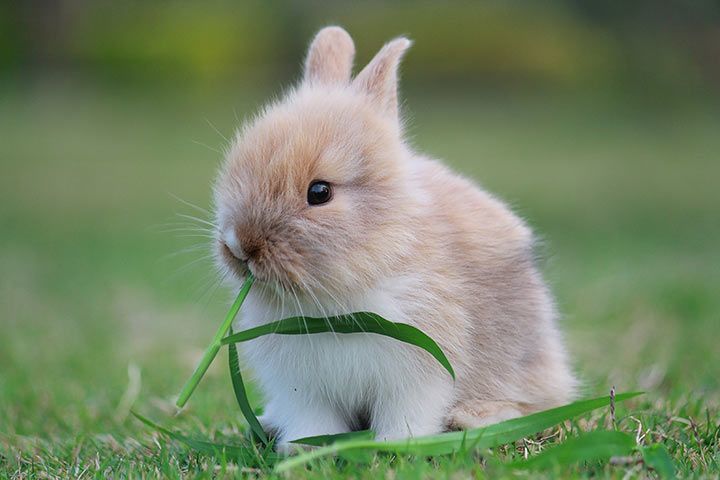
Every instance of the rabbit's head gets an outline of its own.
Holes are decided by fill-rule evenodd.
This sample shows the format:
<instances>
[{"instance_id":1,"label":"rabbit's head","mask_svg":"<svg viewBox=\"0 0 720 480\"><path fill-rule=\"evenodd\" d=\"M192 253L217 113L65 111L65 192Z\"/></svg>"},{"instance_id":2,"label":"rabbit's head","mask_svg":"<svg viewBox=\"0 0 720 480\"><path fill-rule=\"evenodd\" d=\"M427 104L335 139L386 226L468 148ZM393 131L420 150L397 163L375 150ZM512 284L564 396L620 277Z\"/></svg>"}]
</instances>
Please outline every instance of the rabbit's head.
<instances>
[{"instance_id":1,"label":"rabbit's head","mask_svg":"<svg viewBox=\"0 0 720 480\"><path fill-rule=\"evenodd\" d=\"M403 37L389 42L355 78L350 79L355 47L349 35L339 27L327 27L319 32L310 46L301 83L284 98L264 109L257 118L246 125L236 135L215 185L215 200L218 231L216 241L218 264L239 281L249 268L259 281L281 290L340 292L369 286L401 264L411 242L415 240L412 228L411 154L403 142L398 112L397 73L399 61L411 42Z\"/></svg>"}]
</instances>

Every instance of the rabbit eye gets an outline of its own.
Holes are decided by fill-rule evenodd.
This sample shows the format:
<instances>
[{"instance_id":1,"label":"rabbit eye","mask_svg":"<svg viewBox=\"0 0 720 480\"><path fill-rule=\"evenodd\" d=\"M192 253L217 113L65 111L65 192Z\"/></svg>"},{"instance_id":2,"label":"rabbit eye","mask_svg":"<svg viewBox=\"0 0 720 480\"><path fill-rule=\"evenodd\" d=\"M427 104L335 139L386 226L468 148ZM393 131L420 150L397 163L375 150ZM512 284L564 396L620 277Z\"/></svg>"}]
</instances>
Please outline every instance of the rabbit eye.
<instances>
[{"instance_id":1,"label":"rabbit eye","mask_svg":"<svg viewBox=\"0 0 720 480\"><path fill-rule=\"evenodd\" d=\"M332 198L332 191L331 187L329 183L324 181L313 181L308 188L307 197L308 204L313 205L318 205L326 203Z\"/></svg>"}]
</instances>

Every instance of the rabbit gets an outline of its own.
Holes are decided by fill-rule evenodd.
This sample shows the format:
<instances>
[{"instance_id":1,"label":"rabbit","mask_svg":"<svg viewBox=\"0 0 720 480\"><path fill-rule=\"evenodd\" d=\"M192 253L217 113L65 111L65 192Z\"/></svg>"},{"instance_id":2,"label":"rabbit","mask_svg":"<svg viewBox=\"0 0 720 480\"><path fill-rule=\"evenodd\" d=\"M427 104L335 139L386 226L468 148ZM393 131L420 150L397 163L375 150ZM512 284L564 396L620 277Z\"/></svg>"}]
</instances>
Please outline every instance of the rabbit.
<instances>
[{"instance_id":1,"label":"rabbit","mask_svg":"<svg viewBox=\"0 0 720 480\"><path fill-rule=\"evenodd\" d=\"M398 106L398 65L412 42L402 36L387 43L363 70L351 79L355 43L343 28L332 26L321 29L310 45L300 83L236 132L214 186L215 250L220 271L237 288L250 271L257 279L233 328L237 331L295 315L323 317L361 311L372 311L391 321L413 325L435 339L457 372L455 381L429 353L415 346L371 333L294 335L268 335L243 344L241 350L267 401L260 423L275 435L277 448L286 452L293 439L372 428L378 440L403 439L486 425L566 403L575 396L576 382L558 326L553 299L535 264L533 232L504 203L438 161L415 152L405 141Z\"/></svg>"}]
</instances>

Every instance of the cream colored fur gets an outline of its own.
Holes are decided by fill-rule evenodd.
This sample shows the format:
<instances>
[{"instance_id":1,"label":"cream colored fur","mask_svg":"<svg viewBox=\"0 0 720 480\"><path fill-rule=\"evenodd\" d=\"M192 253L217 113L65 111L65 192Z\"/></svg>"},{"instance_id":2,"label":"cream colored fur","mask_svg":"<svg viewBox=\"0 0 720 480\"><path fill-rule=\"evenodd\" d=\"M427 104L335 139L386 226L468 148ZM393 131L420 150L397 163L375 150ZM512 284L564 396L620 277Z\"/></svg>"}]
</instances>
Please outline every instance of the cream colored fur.
<instances>
[{"instance_id":1,"label":"cream colored fur","mask_svg":"<svg viewBox=\"0 0 720 480\"><path fill-rule=\"evenodd\" d=\"M400 59L411 43L402 37L387 44L352 81L350 77L354 47L349 35L337 26L320 30L308 51L304 81L281 101L269 106L238 133L215 185L218 265L238 284L249 267L259 280L247 299L237 330L294 315L322 316L357 311L374 311L390 320L415 325L439 342L456 370L455 383L427 352L374 334L287 336L265 336L244 345L244 354L267 397L264 425L277 433L281 449L298 437L347 431L368 426L383 440L436 433L445 429L474 427L562 404L573 398L575 383L557 325L553 300L534 263L532 231L505 204L440 163L413 152L403 139L397 104L397 72ZM319 179L331 183L334 197L325 205L309 206L305 197L309 184Z\"/></svg>"}]
</instances>

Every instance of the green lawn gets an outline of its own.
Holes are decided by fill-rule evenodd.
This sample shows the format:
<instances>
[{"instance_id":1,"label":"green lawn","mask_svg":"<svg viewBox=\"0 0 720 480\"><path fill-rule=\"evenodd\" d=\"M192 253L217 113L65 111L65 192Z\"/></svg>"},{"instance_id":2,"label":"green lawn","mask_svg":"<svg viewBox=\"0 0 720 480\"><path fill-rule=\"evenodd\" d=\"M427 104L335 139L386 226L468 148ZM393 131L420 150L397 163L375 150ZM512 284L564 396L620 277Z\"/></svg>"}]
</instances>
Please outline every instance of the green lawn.
<instances>
[{"instance_id":1,"label":"green lawn","mask_svg":"<svg viewBox=\"0 0 720 480\"><path fill-rule=\"evenodd\" d=\"M203 241L171 232L182 219L175 213L196 214L172 195L206 207L219 155L237 120L257 108L265 94L132 91L70 84L64 86L0 89L0 451L0 477L88 477L96 475L189 477L266 472L211 460L157 434L129 416L129 404L172 428L200 437L240 442L245 426L235 404L223 358L213 366L181 416L173 417L172 399L190 373L229 305L229 293L217 288L206 250L189 250ZM563 97L537 98L509 95L431 97L413 91L406 95L413 143L480 180L485 186L510 202L541 235L544 270L557 295L570 348L588 397L607 393L613 384L621 391L644 390L647 394L618 408L618 429L637 434L643 444L665 443L683 475L717 476L720 469L720 192L720 110L711 106L629 107L619 101ZM368 465L326 460L292 472L292 479L352 475L362 479L515 475L503 462L540 449L534 442L507 447L434 460L380 457ZM546 476L648 474L636 457L612 465L565 466L541 472ZM561 437L608 422L604 410L565 425Z\"/></svg>"}]
</instances>

